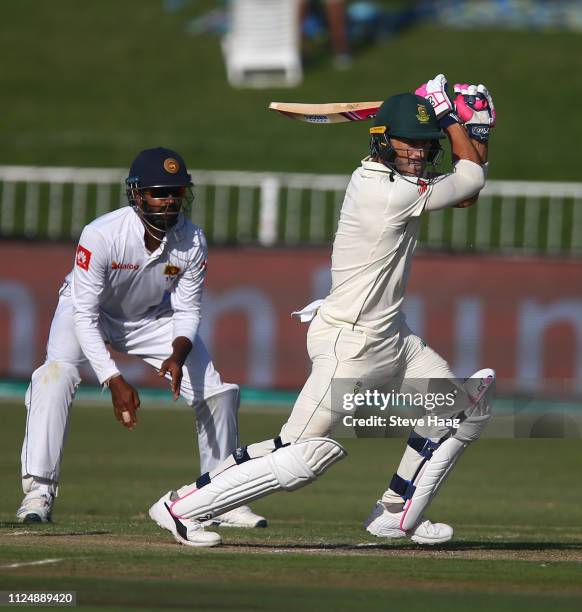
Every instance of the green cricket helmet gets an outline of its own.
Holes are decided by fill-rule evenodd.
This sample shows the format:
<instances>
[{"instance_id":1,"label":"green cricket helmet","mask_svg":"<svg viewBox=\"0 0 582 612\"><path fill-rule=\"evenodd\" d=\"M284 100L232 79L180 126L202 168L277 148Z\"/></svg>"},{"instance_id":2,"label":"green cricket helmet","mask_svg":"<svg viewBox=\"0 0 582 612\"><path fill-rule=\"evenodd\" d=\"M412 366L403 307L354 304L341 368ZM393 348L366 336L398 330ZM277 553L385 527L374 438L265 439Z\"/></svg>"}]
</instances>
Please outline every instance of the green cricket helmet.
<instances>
[{"instance_id":1,"label":"green cricket helmet","mask_svg":"<svg viewBox=\"0 0 582 612\"><path fill-rule=\"evenodd\" d=\"M429 101L421 96L410 93L403 93L392 96L383 102L374 119L374 124L370 131L370 149L371 155L380 158L384 164L391 167L396 156L396 152L390 141L391 137L402 139L435 141L427 153L427 164L436 165L442 156L442 150L439 143L445 136L440 128L434 111Z\"/></svg>"}]
</instances>

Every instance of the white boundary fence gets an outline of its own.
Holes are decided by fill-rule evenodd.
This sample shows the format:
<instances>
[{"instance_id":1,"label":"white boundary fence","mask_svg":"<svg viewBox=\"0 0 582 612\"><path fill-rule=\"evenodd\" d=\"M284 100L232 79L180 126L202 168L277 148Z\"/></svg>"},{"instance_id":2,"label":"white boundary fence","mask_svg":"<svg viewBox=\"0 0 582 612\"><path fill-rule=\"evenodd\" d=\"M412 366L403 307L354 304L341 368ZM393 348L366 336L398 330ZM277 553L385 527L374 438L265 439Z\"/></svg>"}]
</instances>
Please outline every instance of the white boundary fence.
<instances>
[{"instance_id":1,"label":"white boundary fence","mask_svg":"<svg viewBox=\"0 0 582 612\"><path fill-rule=\"evenodd\" d=\"M333 238L348 176L282 173L263 173L220 171L192 171L195 186L195 200L192 211L192 219L204 228L211 242L218 244L303 245L329 243ZM424 216L420 245L431 248L491 251L489 250L582 254L582 183L489 181L476 206L466 210L453 209ZM63 240L77 238L83 226L97 216L126 204L124 181L127 170L10 166L0 166L0 236Z\"/></svg>"}]
</instances>

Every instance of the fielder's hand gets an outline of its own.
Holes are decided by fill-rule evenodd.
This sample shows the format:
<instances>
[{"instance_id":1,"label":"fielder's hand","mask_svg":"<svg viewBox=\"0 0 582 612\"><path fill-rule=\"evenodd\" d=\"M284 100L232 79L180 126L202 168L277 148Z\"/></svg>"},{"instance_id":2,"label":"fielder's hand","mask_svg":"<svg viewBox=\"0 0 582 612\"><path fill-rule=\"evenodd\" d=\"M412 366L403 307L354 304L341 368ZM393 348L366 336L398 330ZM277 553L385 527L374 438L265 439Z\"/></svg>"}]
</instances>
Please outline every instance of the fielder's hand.
<instances>
[{"instance_id":1,"label":"fielder's hand","mask_svg":"<svg viewBox=\"0 0 582 612\"><path fill-rule=\"evenodd\" d=\"M138 394L134 387L125 381L123 377L120 375L110 379L108 385L110 389L115 416L120 423L130 430L137 424L137 411L140 405L140 402Z\"/></svg>"},{"instance_id":2,"label":"fielder's hand","mask_svg":"<svg viewBox=\"0 0 582 612\"><path fill-rule=\"evenodd\" d=\"M172 355L162 363L159 372L159 376L162 377L169 373L171 377L171 389L173 393L173 400L175 401L179 398L181 386L181 381L183 376L182 372L183 362L182 363L173 355Z\"/></svg>"},{"instance_id":3,"label":"fielder's hand","mask_svg":"<svg viewBox=\"0 0 582 612\"><path fill-rule=\"evenodd\" d=\"M490 129L495 126L496 118L496 113L492 97L488 90L483 84L474 85L466 84L455 84L454 89L456 95L454 100L457 114L466 126L470 137L482 142L487 142Z\"/></svg>"},{"instance_id":4,"label":"fielder's hand","mask_svg":"<svg viewBox=\"0 0 582 612\"><path fill-rule=\"evenodd\" d=\"M189 354L192 349L192 342L185 337L176 337L172 343L173 351L169 358L162 362L158 376L162 377L169 373L171 378L171 386L174 402L179 398L183 373L183 367Z\"/></svg>"},{"instance_id":5,"label":"fielder's hand","mask_svg":"<svg viewBox=\"0 0 582 612\"><path fill-rule=\"evenodd\" d=\"M454 105L448 94L447 87L447 79L443 74L439 74L433 79L425 83L415 90L415 94L426 98L432 105L438 120L455 110Z\"/></svg>"}]
</instances>

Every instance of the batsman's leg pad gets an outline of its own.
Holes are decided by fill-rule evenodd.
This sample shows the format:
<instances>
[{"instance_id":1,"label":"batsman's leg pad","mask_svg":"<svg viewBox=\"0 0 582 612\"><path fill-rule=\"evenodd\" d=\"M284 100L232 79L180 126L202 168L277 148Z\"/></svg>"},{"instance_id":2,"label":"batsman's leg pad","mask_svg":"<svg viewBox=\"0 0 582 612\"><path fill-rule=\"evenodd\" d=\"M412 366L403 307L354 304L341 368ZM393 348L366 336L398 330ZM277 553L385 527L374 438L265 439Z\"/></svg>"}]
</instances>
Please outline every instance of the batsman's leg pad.
<instances>
[{"instance_id":1,"label":"batsman's leg pad","mask_svg":"<svg viewBox=\"0 0 582 612\"><path fill-rule=\"evenodd\" d=\"M491 400L493 393L495 378L494 370L487 368L474 373L470 378L465 381L465 386L472 404L461 414L461 423L452 436L435 444L429 442L429 452L425 455L420 448L416 449L426 460L407 488L403 497L407 499L400 527L405 530L411 530L421 519L423 513L452 469L466 446L479 438L491 417Z\"/></svg>"},{"instance_id":2,"label":"batsman's leg pad","mask_svg":"<svg viewBox=\"0 0 582 612\"><path fill-rule=\"evenodd\" d=\"M200 488L215 478L227 469L251 459L256 459L273 452L284 445L279 437L276 438L237 448L228 457L212 470L203 472L196 482L191 485L187 485L178 490L179 497L181 497L194 488L192 487Z\"/></svg>"},{"instance_id":3,"label":"batsman's leg pad","mask_svg":"<svg viewBox=\"0 0 582 612\"><path fill-rule=\"evenodd\" d=\"M481 435L488 423L491 417L491 403L494 391L495 377L495 371L489 368L486 368L475 373L465 381L465 387L472 401L471 405L465 412L461 423L454 436L456 438L466 444L476 441Z\"/></svg>"},{"instance_id":4,"label":"batsman's leg pad","mask_svg":"<svg viewBox=\"0 0 582 612\"><path fill-rule=\"evenodd\" d=\"M490 412L484 415L469 417L461 423L454 437L467 445L479 439L483 431L487 425L491 417Z\"/></svg>"},{"instance_id":5,"label":"batsman's leg pad","mask_svg":"<svg viewBox=\"0 0 582 612\"><path fill-rule=\"evenodd\" d=\"M406 531L414 528L419 521L430 502L467 445L453 437L444 441L434 453L429 461L425 463L415 482L413 495L407 503L404 512L401 522L401 528Z\"/></svg>"},{"instance_id":6,"label":"batsman's leg pad","mask_svg":"<svg viewBox=\"0 0 582 612\"><path fill-rule=\"evenodd\" d=\"M344 458L347 454L344 448L337 442L328 438L313 438L282 447L267 455L256 459L250 458L227 469L212 480L209 476L206 483L200 488L194 488L172 503L171 510L177 518L207 520L273 492L282 490L292 491L307 485L321 475L334 463Z\"/></svg>"}]
</instances>

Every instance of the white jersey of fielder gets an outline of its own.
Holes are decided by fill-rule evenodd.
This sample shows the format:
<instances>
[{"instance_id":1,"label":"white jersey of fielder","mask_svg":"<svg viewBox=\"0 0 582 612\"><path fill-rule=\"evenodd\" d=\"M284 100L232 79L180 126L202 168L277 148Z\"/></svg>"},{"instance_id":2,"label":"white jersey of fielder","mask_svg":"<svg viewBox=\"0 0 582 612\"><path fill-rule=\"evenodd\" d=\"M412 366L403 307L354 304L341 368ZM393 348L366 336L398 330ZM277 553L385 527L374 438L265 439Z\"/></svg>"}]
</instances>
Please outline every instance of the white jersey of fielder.
<instances>
[{"instance_id":1,"label":"white jersey of fielder","mask_svg":"<svg viewBox=\"0 0 582 612\"><path fill-rule=\"evenodd\" d=\"M157 250L151 253L146 248L144 242L144 225L135 211L128 206L99 217L83 229L77 249L74 269L67 279L72 285L75 331L80 345L101 383L120 372L107 350L99 322L103 322L117 336L121 337L172 310L173 338L181 336L194 341L199 326L202 289L206 271L207 249L205 237L201 229L182 216L177 226L167 233Z\"/></svg>"},{"instance_id":2,"label":"white jersey of fielder","mask_svg":"<svg viewBox=\"0 0 582 612\"><path fill-rule=\"evenodd\" d=\"M426 209L433 210L453 205L470 197L482 188L485 179L483 167L467 160L461 160L456 165L454 173L444 176L433 183L410 177L405 178L384 165L367 159L353 173L345 195L332 253L332 289L319 310L320 317L330 325L351 328L376 337L391 337L399 333L401 321L400 311L420 226L420 215Z\"/></svg>"}]
</instances>

